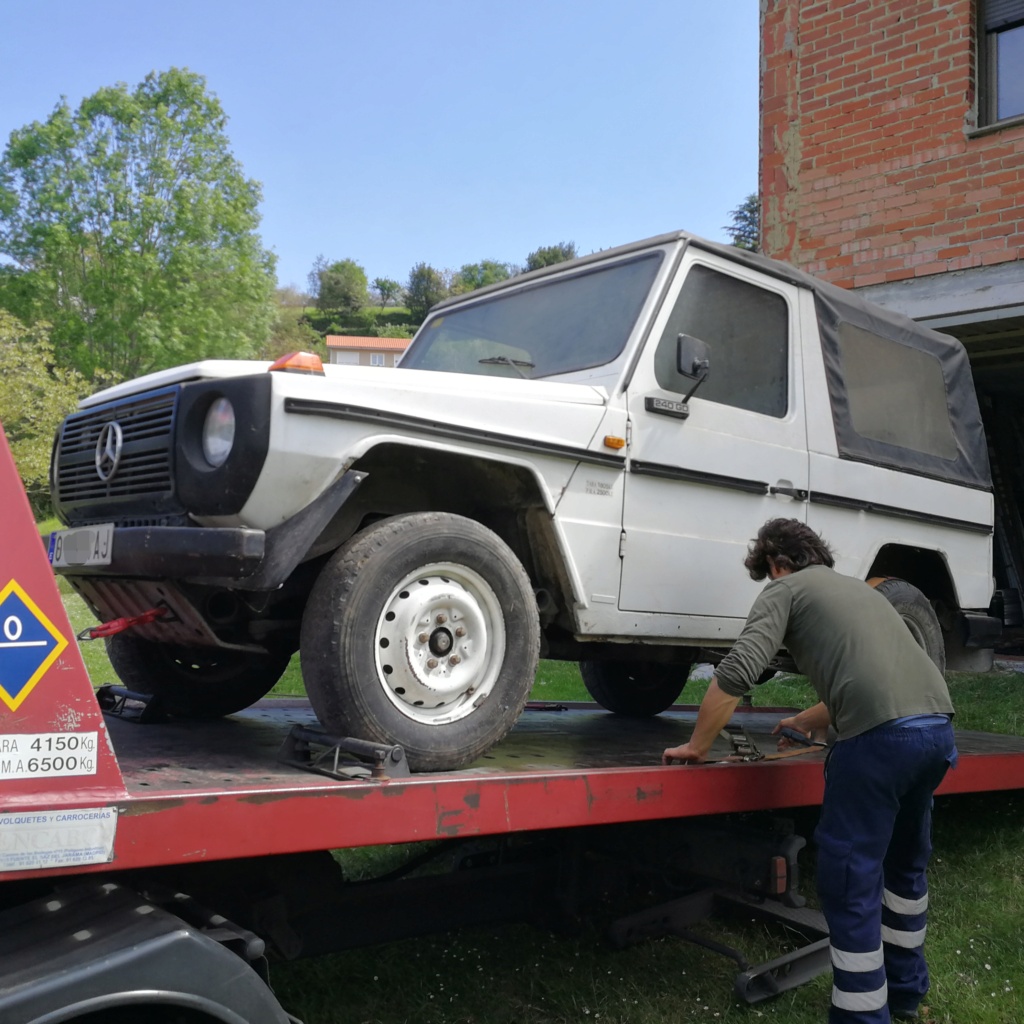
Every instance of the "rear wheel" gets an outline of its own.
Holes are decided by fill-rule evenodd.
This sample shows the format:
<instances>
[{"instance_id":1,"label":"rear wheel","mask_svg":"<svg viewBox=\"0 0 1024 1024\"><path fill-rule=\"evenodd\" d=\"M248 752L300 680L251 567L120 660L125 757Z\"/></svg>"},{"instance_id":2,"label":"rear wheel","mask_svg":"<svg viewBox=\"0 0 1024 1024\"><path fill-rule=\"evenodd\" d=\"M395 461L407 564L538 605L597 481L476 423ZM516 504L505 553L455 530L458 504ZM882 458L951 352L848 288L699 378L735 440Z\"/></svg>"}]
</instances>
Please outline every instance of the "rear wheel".
<instances>
[{"instance_id":1,"label":"rear wheel","mask_svg":"<svg viewBox=\"0 0 1024 1024\"><path fill-rule=\"evenodd\" d=\"M539 615L530 580L514 553L496 534L471 519L444 513L414 513L383 520L362 531L327 562L311 592L302 621L300 648L304 681L315 713L329 730L344 735L403 746L411 768L422 771L455 769L478 757L507 733L522 711L534 681L539 653Z\"/></svg>"},{"instance_id":2,"label":"rear wheel","mask_svg":"<svg viewBox=\"0 0 1024 1024\"><path fill-rule=\"evenodd\" d=\"M691 666L687 664L669 664L653 662L580 661L580 669L585 687L597 703L613 713L628 717L652 717L667 709L677 700L685 685Z\"/></svg>"},{"instance_id":3,"label":"rear wheel","mask_svg":"<svg viewBox=\"0 0 1024 1024\"><path fill-rule=\"evenodd\" d=\"M940 672L945 672L945 646L941 628L932 605L921 591L907 581L893 578L887 578L873 584L878 592L883 594L895 608L918 644L925 650Z\"/></svg>"},{"instance_id":4,"label":"rear wheel","mask_svg":"<svg viewBox=\"0 0 1024 1024\"><path fill-rule=\"evenodd\" d=\"M105 644L111 664L119 678L129 689L159 698L160 708L172 716L194 719L212 719L235 713L248 707L269 692L284 672L290 660L290 654L283 652L262 653L220 648L187 648L151 642L122 633L106 638Z\"/></svg>"}]
</instances>

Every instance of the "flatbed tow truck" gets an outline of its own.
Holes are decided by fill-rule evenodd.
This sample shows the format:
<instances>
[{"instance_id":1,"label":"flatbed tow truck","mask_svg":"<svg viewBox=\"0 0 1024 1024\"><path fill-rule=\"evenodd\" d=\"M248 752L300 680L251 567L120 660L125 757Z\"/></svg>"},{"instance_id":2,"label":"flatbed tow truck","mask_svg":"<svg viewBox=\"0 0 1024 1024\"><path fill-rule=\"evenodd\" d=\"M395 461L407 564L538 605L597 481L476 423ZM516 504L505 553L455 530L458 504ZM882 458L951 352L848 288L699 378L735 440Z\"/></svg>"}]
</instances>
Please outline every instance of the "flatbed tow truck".
<instances>
[{"instance_id":1,"label":"flatbed tow truck","mask_svg":"<svg viewBox=\"0 0 1024 1024\"><path fill-rule=\"evenodd\" d=\"M666 933L702 941L737 961L736 991L750 1003L771 996L828 969L827 934L820 916L803 906L796 860L805 841L784 827L749 823L747 813L816 806L822 797L822 752L774 760L761 755L782 709L740 708L722 762L684 769L656 764L662 747L683 735L696 709L679 706L654 719L628 722L592 705L532 705L504 741L465 770L411 775L401 749L324 735L304 699L268 699L229 719L206 722L161 720L158 706L122 689L92 689L3 433L0 428L0 512L3 552L0 562L0 1022L14 1024L68 1021L285 1022L291 1019L268 987L268 958L293 958L465 925L525 919L550 925L579 914L593 895L629 878L645 880L646 905L614 922L609 937L619 945ZM1024 738L960 732L961 762L939 790L946 794L1024 788ZM731 908L761 914L803 938L799 949L753 966L739 952L702 939L692 926L711 912ZM346 884L329 850L428 841L425 858L455 854L451 871ZM672 877L674 899L651 904L652 879Z\"/></svg>"}]
</instances>

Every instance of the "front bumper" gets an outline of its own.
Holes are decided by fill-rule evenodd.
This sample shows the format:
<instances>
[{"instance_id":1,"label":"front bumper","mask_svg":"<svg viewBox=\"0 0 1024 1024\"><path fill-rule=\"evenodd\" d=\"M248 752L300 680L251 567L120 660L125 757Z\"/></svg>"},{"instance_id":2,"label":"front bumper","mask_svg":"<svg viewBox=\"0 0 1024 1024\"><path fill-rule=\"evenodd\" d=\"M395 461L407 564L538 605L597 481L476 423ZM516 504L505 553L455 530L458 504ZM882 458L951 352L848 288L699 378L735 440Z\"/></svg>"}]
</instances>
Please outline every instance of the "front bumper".
<instances>
[{"instance_id":1,"label":"front bumper","mask_svg":"<svg viewBox=\"0 0 1024 1024\"><path fill-rule=\"evenodd\" d=\"M264 591L276 589L289 577L335 514L365 479L366 473L350 470L345 473L317 499L289 520L268 530L233 527L118 527L114 529L110 564L74 566L54 570L64 576L164 580L185 580L195 583L226 586L241 590Z\"/></svg>"}]
</instances>

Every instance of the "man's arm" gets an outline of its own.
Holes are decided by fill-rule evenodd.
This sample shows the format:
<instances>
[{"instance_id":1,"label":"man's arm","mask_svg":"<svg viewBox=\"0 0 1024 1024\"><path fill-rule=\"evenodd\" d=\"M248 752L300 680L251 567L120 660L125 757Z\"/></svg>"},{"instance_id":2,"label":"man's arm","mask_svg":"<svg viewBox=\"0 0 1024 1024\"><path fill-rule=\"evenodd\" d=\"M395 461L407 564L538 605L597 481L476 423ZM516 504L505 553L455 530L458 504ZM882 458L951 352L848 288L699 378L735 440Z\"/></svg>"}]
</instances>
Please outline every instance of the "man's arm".
<instances>
[{"instance_id":1,"label":"man's arm","mask_svg":"<svg viewBox=\"0 0 1024 1024\"><path fill-rule=\"evenodd\" d=\"M669 764L678 761L697 763L703 762L717 735L728 723L744 692L749 690L782 644L791 605L792 596L788 588L768 585L760 594L753 604L742 631L730 651L718 666L699 709L697 722L689 742L663 751L662 763ZM720 673L725 689L717 682ZM733 696L728 690L736 690L738 696Z\"/></svg>"},{"instance_id":2,"label":"man's arm","mask_svg":"<svg viewBox=\"0 0 1024 1024\"><path fill-rule=\"evenodd\" d=\"M724 692L719 686L716 677L712 677L710 684L699 708L697 721L689 742L678 746L665 749L662 759L662 764L671 764L677 761L695 763L703 763L715 739L723 728L727 725L740 700Z\"/></svg>"}]
</instances>

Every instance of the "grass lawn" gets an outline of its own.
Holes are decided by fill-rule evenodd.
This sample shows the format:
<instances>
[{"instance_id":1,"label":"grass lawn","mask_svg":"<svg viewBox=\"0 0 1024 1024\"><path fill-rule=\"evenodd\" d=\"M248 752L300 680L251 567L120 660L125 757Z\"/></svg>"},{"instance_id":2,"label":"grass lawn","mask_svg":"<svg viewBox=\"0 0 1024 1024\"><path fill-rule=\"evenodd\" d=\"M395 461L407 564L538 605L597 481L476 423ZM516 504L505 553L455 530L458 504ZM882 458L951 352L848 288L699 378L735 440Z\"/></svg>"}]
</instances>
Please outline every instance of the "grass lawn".
<instances>
[{"instance_id":1,"label":"grass lawn","mask_svg":"<svg viewBox=\"0 0 1024 1024\"><path fill-rule=\"evenodd\" d=\"M412 940L273 967L274 987L285 1008L309 1024L633 1024L691 1024L699 1022L818 1024L826 1018L831 983L825 976L788 994L753 1007L740 1004L732 993L733 963L718 955L672 938L614 952L604 941L600 922L592 922L573 938L557 937L524 926L478 929ZM1024 1016L1024 793L940 797L935 810L935 853L930 874L931 912L927 948L933 979L926 1020L942 1024L1018 1024ZM981 675L950 674L949 681L959 728L1020 734L1024 725L1024 675L997 672ZM586 700L587 696L575 665L542 661L532 695L537 700ZM802 678L778 677L754 692L757 705L806 706L814 697ZM345 853L339 858L354 877L388 869L415 848L394 847ZM777 955L779 945L752 925L734 932L715 925L707 933L745 949L751 961ZM82 645L87 667L95 684L115 681L99 640ZM76 596L65 595L75 632L93 623ZM274 693L302 693L297 657ZM804 891L813 901L813 851L803 855ZM707 681L692 679L681 698L692 704L701 698ZM814 812L801 812L799 832L809 836Z\"/></svg>"}]
</instances>

